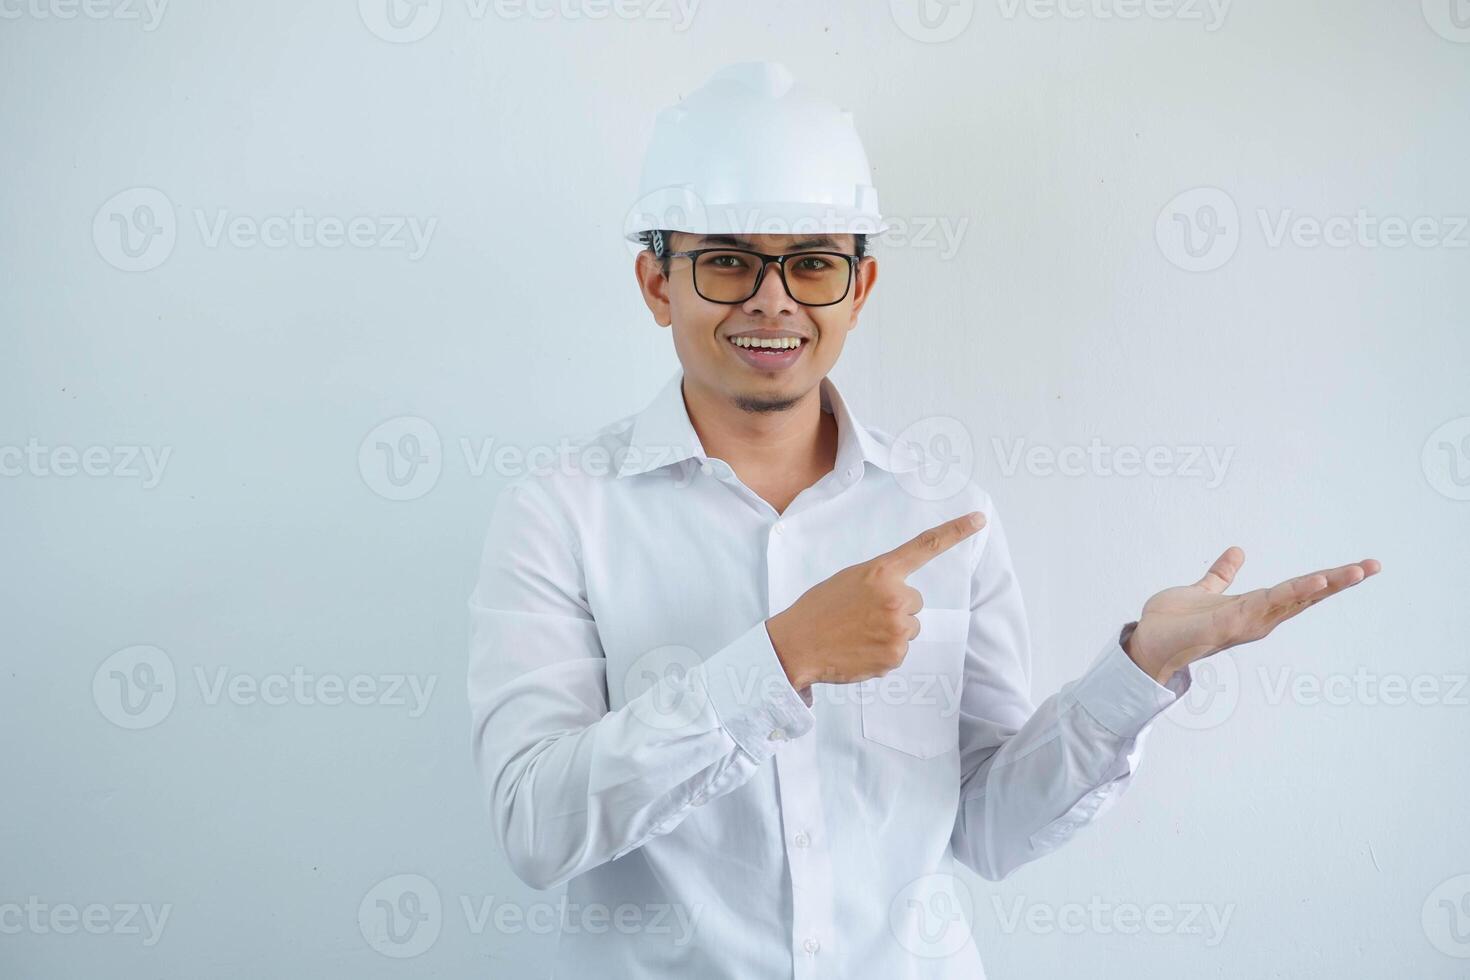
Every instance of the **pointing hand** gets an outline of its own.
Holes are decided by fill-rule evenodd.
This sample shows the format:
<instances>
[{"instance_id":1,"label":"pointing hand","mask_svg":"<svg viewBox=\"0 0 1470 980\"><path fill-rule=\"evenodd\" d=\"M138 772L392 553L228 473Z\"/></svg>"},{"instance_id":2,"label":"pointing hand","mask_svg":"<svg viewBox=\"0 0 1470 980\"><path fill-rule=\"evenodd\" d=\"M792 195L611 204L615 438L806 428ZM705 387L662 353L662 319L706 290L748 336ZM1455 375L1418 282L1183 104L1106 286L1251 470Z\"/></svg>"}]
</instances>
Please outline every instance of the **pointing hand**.
<instances>
[{"instance_id":1,"label":"pointing hand","mask_svg":"<svg viewBox=\"0 0 1470 980\"><path fill-rule=\"evenodd\" d=\"M794 688L802 691L812 683L852 683L880 676L899 666L907 654L909 642L919 634L918 612L924 607L920 592L905 582L906 577L985 526L984 515L976 511L937 525L888 552L842 570L804 592L789 608L766 621L768 634Z\"/></svg>"}]
</instances>

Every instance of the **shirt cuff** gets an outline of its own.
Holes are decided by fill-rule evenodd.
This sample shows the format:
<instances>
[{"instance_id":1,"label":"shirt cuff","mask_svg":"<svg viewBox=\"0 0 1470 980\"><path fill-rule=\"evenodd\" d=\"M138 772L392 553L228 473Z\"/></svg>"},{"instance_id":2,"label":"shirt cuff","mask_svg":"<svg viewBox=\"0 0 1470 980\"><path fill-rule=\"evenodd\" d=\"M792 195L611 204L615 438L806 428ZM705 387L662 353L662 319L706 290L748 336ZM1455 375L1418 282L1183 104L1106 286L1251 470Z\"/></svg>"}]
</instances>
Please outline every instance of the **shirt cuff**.
<instances>
[{"instance_id":1,"label":"shirt cuff","mask_svg":"<svg viewBox=\"0 0 1470 980\"><path fill-rule=\"evenodd\" d=\"M759 763L770 757L787 740L806 734L815 724L815 715L807 701L793 688L768 634L765 622L761 621L703 663L706 693L720 725L744 751Z\"/></svg>"},{"instance_id":2,"label":"shirt cuff","mask_svg":"<svg viewBox=\"0 0 1470 980\"><path fill-rule=\"evenodd\" d=\"M1190 676L1187 670L1179 670L1162 686L1137 665L1121 646L1116 631L1089 669L1077 682L1073 697L1090 715L1111 732L1124 737L1136 737L1157 715L1184 695L1190 687Z\"/></svg>"}]
</instances>

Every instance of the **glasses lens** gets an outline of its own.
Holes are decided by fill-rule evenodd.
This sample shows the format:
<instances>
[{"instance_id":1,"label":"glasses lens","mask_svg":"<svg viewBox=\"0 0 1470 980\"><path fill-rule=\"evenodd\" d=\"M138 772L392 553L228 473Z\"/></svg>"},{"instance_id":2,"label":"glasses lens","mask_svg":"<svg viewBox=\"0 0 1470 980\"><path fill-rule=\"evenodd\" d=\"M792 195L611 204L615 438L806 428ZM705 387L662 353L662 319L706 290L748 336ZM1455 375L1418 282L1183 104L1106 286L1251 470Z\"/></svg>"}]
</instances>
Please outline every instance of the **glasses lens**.
<instances>
[{"instance_id":1,"label":"glasses lens","mask_svg":"<svg viewBox=\"0 0 1470 980\"><path fill-rule=\"evenodd\" d=\"M828 305L840 301L847 292L851 272L849 258L839 253L815 252L789 254L785 260L786 280L792 298L805 305ZM702 253L696 261L694 272L696 288L700 295L713 302L737 303L745 301L753 294L761 266L761 259L756 255L742 250L719 250Z\"/></svg>"},{"instance_id":2,"label":"glasses lens","mask_svg":"<svg viewBox=\"0 0 1470 980\"><path fill-rule=\"evenodd\" d=\"M787 285L793 298L799 303L807 305L826 305L841 300L847 291L850 274L850 259L838 253L806 252L787 256L785 263Z\"/></svg>"},{"instance_id":3,"label":"glasses lens","mask_svg":"<svg viewBox=\"0 0 1470 980\"><path fill-rule=\"evenodd\" d=\"M694 270L695 284L699 293L709 301L730 303L743 301L751 295L761 267L760 258L747 252L731 250L706 252L698 256Z\"/></svg>"}]
</instances>

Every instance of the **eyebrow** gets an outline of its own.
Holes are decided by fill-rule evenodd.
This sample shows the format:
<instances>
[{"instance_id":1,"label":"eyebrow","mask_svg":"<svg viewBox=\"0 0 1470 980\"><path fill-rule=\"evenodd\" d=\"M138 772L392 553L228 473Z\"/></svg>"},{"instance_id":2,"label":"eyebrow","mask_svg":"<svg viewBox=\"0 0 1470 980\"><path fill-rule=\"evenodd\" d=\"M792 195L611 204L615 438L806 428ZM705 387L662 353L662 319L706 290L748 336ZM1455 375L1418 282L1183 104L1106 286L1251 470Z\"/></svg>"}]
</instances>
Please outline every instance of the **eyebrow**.
<instances>
[{"instance_id":1,"label":"eyebrow","mask_svg":"<svg viewBox=\"0 0 1470 980\"><path fill-rule=\"evenodd\" d=\"M814 248L829 248L840 251L841 245L835 239L825 236L819 236L798 241L787 247L786 251L793 251ZM703 236L700 245L726 245L754 249L752 243L742 237L727 235L721 235Z\"/></svg>"}]
</instances>

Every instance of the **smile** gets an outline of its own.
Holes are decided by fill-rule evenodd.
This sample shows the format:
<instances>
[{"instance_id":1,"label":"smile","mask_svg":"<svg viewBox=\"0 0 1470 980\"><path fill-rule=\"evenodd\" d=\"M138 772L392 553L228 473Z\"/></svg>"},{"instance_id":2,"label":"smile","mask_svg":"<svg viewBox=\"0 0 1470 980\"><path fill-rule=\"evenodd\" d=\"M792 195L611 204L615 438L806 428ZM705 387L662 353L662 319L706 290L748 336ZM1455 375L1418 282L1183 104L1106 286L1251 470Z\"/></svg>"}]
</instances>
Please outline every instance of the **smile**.
<instances>
[{"instance_id":1,"label":"smile","mask_svg":"<svg viewBox=\"0 0 1470 980\"><path fill-rule=\"evenodd\" d=\"M780 337L764 338L752 336L727 337L727 343L738 357L750 366L767 371L781 370L789 367L798 361L809 342L805 337Z\"/></svg>"}]
</instances>

